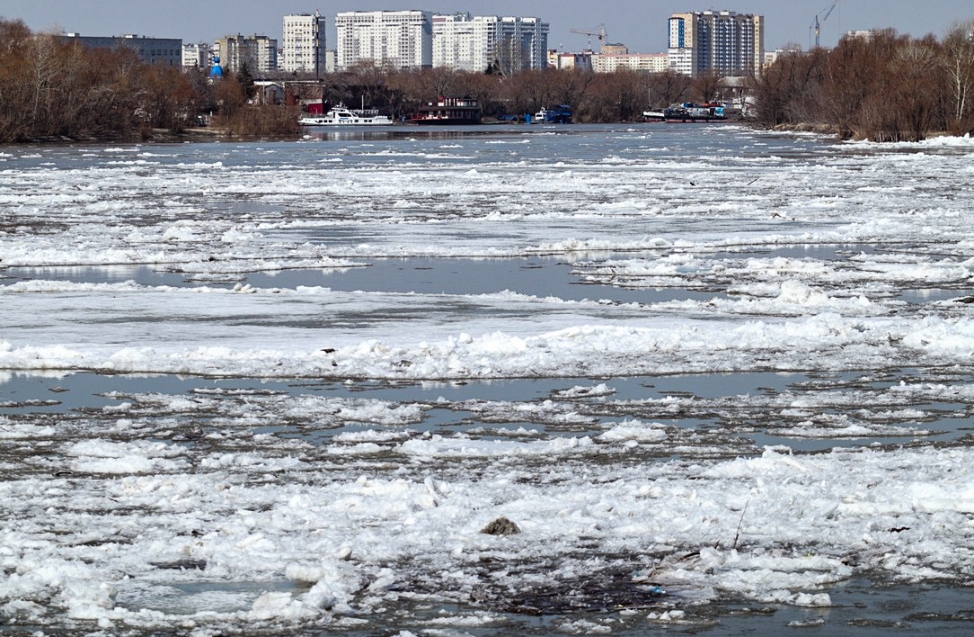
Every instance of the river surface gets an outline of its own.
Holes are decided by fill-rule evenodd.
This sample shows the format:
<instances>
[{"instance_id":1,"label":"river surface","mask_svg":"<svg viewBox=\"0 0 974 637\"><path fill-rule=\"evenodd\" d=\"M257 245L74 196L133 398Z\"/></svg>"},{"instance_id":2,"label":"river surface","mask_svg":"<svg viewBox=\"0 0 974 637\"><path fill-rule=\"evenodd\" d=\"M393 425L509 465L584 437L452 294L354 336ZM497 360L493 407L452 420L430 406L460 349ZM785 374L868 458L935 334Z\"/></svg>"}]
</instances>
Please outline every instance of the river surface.
<instances>
[{"instance_id":1,"label":"river surface","mask_svg":"<svg viewBox=\"0 0 974 637\"><path fill-rule=\"evenodd\" d=\"M916 147L840 144L824 137L772 135L731 126L632 125L323 131L293 141L0 147L0 464L2 483L0 634L212 634L230 632L370 635L647 634L760 635L827 630L829 635L968 634L974 617L970 601L974 388L969 220L974 147L961 141ZM516 523L512 536L483 532L500 517Z\"/></svg>"}]
</instances>

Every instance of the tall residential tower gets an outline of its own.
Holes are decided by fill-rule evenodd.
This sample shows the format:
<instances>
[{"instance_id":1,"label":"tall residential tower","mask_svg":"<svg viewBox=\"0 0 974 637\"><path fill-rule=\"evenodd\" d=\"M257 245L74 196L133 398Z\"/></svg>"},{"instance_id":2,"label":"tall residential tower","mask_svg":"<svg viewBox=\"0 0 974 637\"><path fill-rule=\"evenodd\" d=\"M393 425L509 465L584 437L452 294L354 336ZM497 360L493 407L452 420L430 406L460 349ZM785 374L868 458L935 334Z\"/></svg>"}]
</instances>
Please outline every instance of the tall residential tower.
<instances>
[{"instance_id":1,"label":"tall residential tower","mask_svg":"<svg viewBox=\"0 0 974 637\"><path fill-rule=\"evenodd\" d=\"M336 14L337 46L337 66L339 70L345 70L360 62L366 62L379 66L390 66L394 68L419 68L432 66L432 13L428 11L399 11L344 12Z\"/></svg>"},{"instance_id":2,"label":"tall residential tower","mask_svg":"<svg viewBox=\"0 0 974 637\"><path fill-rule=\"evenodd\" d=\"M433 15L433 66L481 73L491 66L504 73L530 69L544 69L547 64L547 40L549 25L533 17L471 16L468 12L449 15Z\"/></svg>"},{"instance_id":3,"label":"tall residential tower","mask_svg":"<svg viewBox=\"0 0 974 637\"><path fill-rule=\"evenodd\" d=\"M317 12L313 14L285 15L283 19L283 41L281 61L281 70L294 73L312 73L318 75L325 72L326 47L325 36L326 19Z\"/></svg>"},{"instance_id":4,"label":"tall residential tower","mask_svg":"<svg viewBox=\"0 0 974 637\"><path fill-rule=\"evenodd\" d=\"M714 72L727 76L756 76L760 74L764 55L764 17L750 14L740 14L728 11L705 11L673 14L669 20L669 36L668 49L669 65L672 70L688 75L697 76L703 73Z\"/></svg>"}]
</instances>

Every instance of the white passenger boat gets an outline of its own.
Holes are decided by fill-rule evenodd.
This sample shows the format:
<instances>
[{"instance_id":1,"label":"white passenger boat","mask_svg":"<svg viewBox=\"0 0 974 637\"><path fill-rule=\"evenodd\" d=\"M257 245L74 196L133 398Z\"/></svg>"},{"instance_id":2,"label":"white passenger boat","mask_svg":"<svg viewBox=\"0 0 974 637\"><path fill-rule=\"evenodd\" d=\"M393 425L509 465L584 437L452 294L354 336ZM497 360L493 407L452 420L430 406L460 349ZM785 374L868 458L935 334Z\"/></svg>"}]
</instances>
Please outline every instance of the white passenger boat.
<instances>
[{"instance_id":1,"label":"white passenger boat","mask_svg":"<svg viewBox=\"0 0 974 637\"><path fill-rule=\"evenodd\" d=\"M379 114L377 110L352 110L340 104L331 109L324 115L302 117L299 121L301 126L383 126L392 125L393 121L390 117Z\"/></svg>"}]
</instances>

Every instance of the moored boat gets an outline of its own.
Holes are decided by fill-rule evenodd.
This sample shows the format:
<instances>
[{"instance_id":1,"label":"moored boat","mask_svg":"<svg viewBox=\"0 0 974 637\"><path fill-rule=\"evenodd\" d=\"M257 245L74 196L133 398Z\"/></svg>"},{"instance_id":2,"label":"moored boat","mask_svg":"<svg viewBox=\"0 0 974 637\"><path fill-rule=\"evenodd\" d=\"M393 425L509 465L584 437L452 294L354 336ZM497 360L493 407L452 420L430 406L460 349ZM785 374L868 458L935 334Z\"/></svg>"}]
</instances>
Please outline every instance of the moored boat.
<instances>
[{"instance_id":1,"label":"moored boat","mask_svg":"<svg viewBox=\"0 0 974 637\"><path fill-rule=\"evenodd\" d=\"M560 105L552 109L544 107L530 119L530 123L543 124L552 124L571 123L572 115L572 110L570 106L566 105Z\"/></svg>"},{"instance_id":2,"label":"moored boat","mask_svg":"<svg viewBox=\"0 0 974 637\"><path fill-rule=\"evenodd\" d=\"M299 120L299 125L312 127L317 126L387 126L393 124L393 120L387 116L379 114L378 110L370 109L351 110L340 103L323 115L311 115L303 117Z\"/></svg>"},{"instance_id":3,"label":"moored boat","mask_svg":"<svg viewBox=\"0 0 974 637\"><path fill-rule=\"evenodd\" d=\"M684 103L672 105L662 111L662 121L687 123L696 122L717 122L726 121L727 117L724 104L718 103L707 103L701 104ZM645 112L644 119L649 120Z\"/></svg>"},{"instance_id":4,"label":"moored boat","mask_svg":"<svg viewBox=\"0 0 974 637\"><path fill-rule=\"evenodd\" d=\"M440 96L437 101L426 102L410 116L410 121L417 124L453 125L480 124L482 116L482 112L476 100L470 97L448 97Z\"/></svg>"}]
</instances>

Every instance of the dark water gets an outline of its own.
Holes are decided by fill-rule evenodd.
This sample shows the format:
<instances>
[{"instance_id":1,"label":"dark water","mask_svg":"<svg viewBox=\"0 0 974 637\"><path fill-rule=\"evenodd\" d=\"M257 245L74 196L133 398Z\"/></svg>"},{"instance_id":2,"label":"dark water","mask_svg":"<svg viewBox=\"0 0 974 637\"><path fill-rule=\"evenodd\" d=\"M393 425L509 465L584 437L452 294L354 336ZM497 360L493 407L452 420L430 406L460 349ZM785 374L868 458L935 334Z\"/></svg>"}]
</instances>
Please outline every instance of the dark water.
<instances>
[{"instance_id":1,"label":"dark water","mask_svg":"<svg viewBox=\"0 0 974 637\"><path fill-rule=\"evenodd\" d=\"M139 376L78 373L55 377L14 374L0 385L0 415L95 414L120 403L148 395L184 396L203 395L229 405L242 395L273 396L283 404L307 395L349 400L368 399L395 405L424 405L420 421L395 426L418 432L493 438L497 433L525 428L541 432L542 436L595 435L630 417L671 427L673 436L694 434L708 455L731 436L741 441L724 453L759 453L763 447L781 445L800 452L824 451L836 447L895 445L911 442L957 441L974 432L974 406L940 401L939 393L903 399L886 391L902 382L913 381L920 375L916 370L892 370L881 376L845 372L831 376L765 372L598 378L539 378L452 382L394 383L375 381L322 382L314 379L266 380L243 378L209 378L162 375ZM778 404L787 397L806 398L825 395L816 411L877 427L873 435L830 436L827 428L806 435L780 434L782 427L801 428L780 414ZM312 431L294 420L287 426L266 426L260 430L286 438L305 438L317 444L330 444L336 434L375 428L369 422L346 422L329 429ZM543 403L553 412L584 414L575 424L512 417L514 405ZM897 435L883 436L875 420L862 421L862 410L874 401L881 412L895 400L899 409L910 410L904 417L888 416L884 425L897 427ZM971 374L947 374L940 380L947 385L971 383ZM496 402L494 410L474 414L470 406ZM666 399L683 399L684 405L675 416ZM193 413L176 417L193 420ZM160 419L172 417L162 409ZM936 374L926 370L925 378Z\"/></svg>"},{"instance_id":2,"label":"dark water","mask_svg":"<svg viewBox=\"0 0 974 637\"><path fill-rule=\"evenodd\" d=\"M338 291L464 295L490 294L507 291L544 298L548 296L570 301L605 300L615 303L655 304L676 301L728 298L725 289L689 289L685 287L643 287L637 280L624 287L605 283L585 276L591 269L601 265L602 260L571 261L546 257L490 259L430 258L415 257L402 259L371 259L362 261L359 267L314 270L302 269L210 275L200 278L154 266L61 267L15 267L0 271L0 281L37 280L69 281L79 283L114 283L133 281L139 285L180 287L201 286L231 287L239 282L262 288L324 287ZM859 254L873 252L876 247L863 244L786 246L761 249L743 247L738 250L700 255L711 259L788 258L841 262ZM924 288L901 290L896 297L908 303L921 304L955 299L974 293L974 289L951 289ZM661 255L652 253L606 254L603 259L651 259Z\"/></svg>"},{"instance_id":3,"label":"dark water","mask_svg":"<svg viewBox=\"0 0 974 637\"><path fill-rule=\"evenodd\" d=\"M337 634L359 637L381 634L394 635L407 630L417 634L473 635L480 637L498 637L506 635L609 634L631 637L646 635L705 635L713 637L776 637L783 634L819 634L861 637L885 637L889 635L931 635L966 636L974 632L974 607L970 602L971 590L937 585L879 585L867 579L857 578L828 589L833 605L827 608L802 608L772 604L719 603L701 606L685 605L681 616L664 617L679 594L658 594L657 601L623 611L597 607L571 615L516 614L497 609L446 604L405 602L401 614L383 613L369 617L369 628L365 630L346 629ZM190 583L171 586L147 605L144 599L138 607L179 615L208 610L227 612L246 609L260 595L267 592L303 592L302 587L286 582L240 582L236 583ZM428 631L444 617L475 617L490 616L490 621L481 626L464 626L461 632L442 628L434 633ZM120 607L126 607L126 591L123 585L118 600Z\"/></svg>"},{"instance_id":4,"label":"dark water","mask_svg":"<svg viewBox=\"0 0 974 637\"><path fill-rule=\"evenodd\" d=\"M115 283L131 280L141 285L153 286L232 285L240 281L261 288L325 287L338 291L466 295L487 294L508 291L541 297L551 296L574 301L607 299L619 303L658 303L663 301L713 298L716 294L679 288L629 289L583 282L573 273L574 265L557 259L541 258L521 258L476 260L441 258L371 259L361 267L326 270L289 270L227 275L222 282L210 276L203 282L189 276L144 266L129 268L10 268L5 275L14 280L38 279L92 283Z\"/></svg>"}]
</instances>

